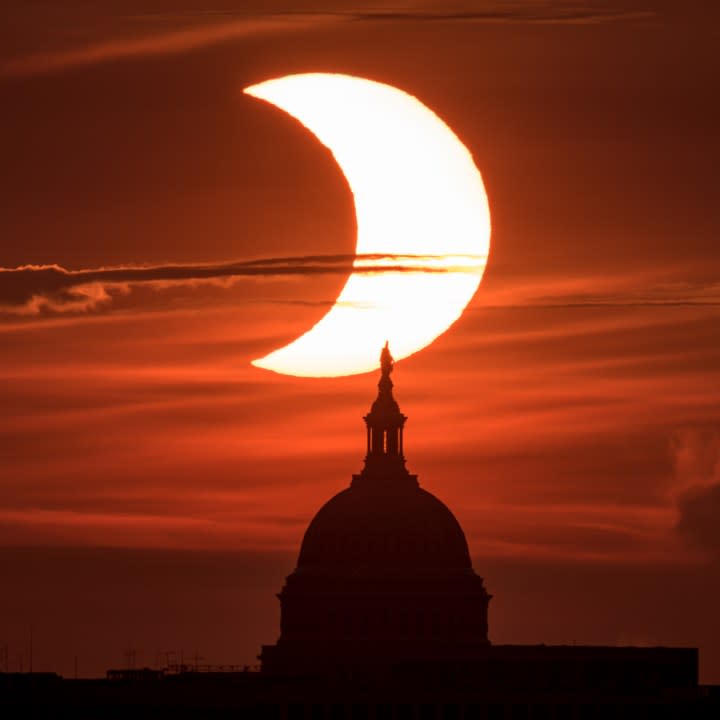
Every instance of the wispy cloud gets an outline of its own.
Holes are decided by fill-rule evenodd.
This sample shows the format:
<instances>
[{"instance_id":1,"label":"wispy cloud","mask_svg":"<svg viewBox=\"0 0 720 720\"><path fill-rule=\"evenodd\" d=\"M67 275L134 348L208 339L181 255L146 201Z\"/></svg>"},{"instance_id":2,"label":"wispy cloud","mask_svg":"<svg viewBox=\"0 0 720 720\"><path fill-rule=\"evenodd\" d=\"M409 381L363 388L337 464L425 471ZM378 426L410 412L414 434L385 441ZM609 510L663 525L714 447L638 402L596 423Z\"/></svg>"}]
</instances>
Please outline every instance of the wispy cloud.
<instances>
[{"instance_id":1,"label":"wispy cloud","mask_svg":"<svg viewBox=\"0 0 720 720\"><path fill-rule=\"evenodd\" d=\"M188 26L181 29L165 30L136 37L116 37L74 48L15 57L0 65L0 75L15 76L58 72L83 66L142 57L173 55L254 36L304 31L346 23L462 23L589 24L626 21L643 21L655 17L656 12L644 9L626 10L579 6L559 6L553 3L521 2L508 7L508 3L489 3L479 10L455 3L446 3L439 7L415 7L386 9L368 8L340 11L279 11L260 14L229 12L194 12L164 16L150 15L144 17L157 23L169 20L187 22Z\"/></svg>"},{"instance_id":2,"label":"wispy cloud","mask_svg":"<svg viewBox=\"0 0 720 720\"><path fill-rule=\"evenodd\" d=\"M720 306L720 282L682 282L649 284L635 288L603 287L601 279L588 277L558 280L554 288L547 283L545 288L523 288L522 286L491 294L483 305L484 309L491 308L507 309L514 307L554 308L613 307L685 307ZM577 286L580 282L589 288L598 288L591 291L581 291Z\"/></svg>"},{"instance_id":3,"label":"wispy cloud","mask_svg":"<svg viewBox=\"0 0 720 720\"><path fill-rule=\"evenodd\" d=\"M212 264L168 264L145 266L120 266L70 270L56 264L0 268L0 314L35 316L45 313L58 314L85 312L110 304L114 297L128 293L140 286L161 290L176 287L190 288L211 285L229 287L243 279L362 274L475 272L486 263L486 257L453 255L329 254L325 255L291 256ZM484 283L476 310L506 310L516 308L682 308L720 308L720 283L712 281L669 281L660 272L639 275L635 273L599 276L508 278L497 272ZM309 299L286 297L254 297L254 303L329 306L336 302L335 298Z\"/></svg>"},{"instance_id":4,"label":"wispy cloud","mask_svg":"<svg viewBox=\"0 0 720 720\"><path fill-rule=\"evenodd\" d=\"M376 10L346 14L350 18L357 21L375 22L404 21L473 23L519 23L542 24L591 24L629 20L648 20L656 15L655 11L643 10L622 10L576 6L559 6L554 3L519 2L508 8L508 2L500 5L491 5L485 9L457 9L444 5L439 9L406 9Z\"/></svg>"},{"instance_id":5,"label":"wispy cloud","mask_svg":"<svg viewBox=\"0 0 720 720\"><path fill-rule=\"evenodd\" d=\"M146 285L161 288L183 285L212 284L228 284L245 277L302 276L359 273L371 274L386 273L425 273L462 271L484 265L485 259L480 257L456 256L359 254L361 255L322 255L274 258L229 263L188 265L172 264L138 267L128 266L75 270L69 270L59 265L28 265L15 268L0 268L0 311L16 314L37 314L44 310L56 312L73 312L90 310L110 301L113 294L128 293L133 286Z\"/></svg>"},{"instance_id":6,"label":"wispy cloud","mask_svg":"<svg viewBox=\"0 0 720 720\"><path fill-rule=\"evenodd\" d=\"M222 22L207 23L178 30L161 32L138 37L110 39L67 50L39 53L13 58L0 67L0 75L27 75L57 72L82 66L136 58L180 54L200 48L264 34L299 31L337 21L332 15L310 14L278 15L256 17L248 16L237 19L226 19Z\"/></svg>"}]
</instances>

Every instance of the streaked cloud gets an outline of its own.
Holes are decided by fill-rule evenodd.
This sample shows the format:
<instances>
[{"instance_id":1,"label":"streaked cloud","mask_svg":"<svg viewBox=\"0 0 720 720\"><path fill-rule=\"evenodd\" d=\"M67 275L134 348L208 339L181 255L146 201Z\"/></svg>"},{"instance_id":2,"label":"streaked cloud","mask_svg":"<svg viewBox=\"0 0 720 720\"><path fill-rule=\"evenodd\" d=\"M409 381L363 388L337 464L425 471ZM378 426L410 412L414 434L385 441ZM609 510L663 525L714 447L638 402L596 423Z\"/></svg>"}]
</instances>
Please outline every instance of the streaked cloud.
<instances>
[{"instance_id":1,"label":"streaked cloud","mask_svg":"<svg viewBox=\"0 0 720 720\"><path fill-rule=\"evenodd\" d=\"M468 263L484 262L483 258L456 257L457 264L447 264L447 256L361 254L357 255L325 255L273 258L218 264L133 266L70 270L58 265L28 265L15 268L0 268L0 310L22 314L37 314L44 310L59 312L72 312L89 310L110 301L113 293L126 293L134 286L144 284L160 288L180 285L215 284L229 283L243 277L307 276L331 274L368 273L423 273L460 271Z\"/></svg>"},{"instance_id":2,"label":"streaked cloud","mask_svg":"<svg viewBox=\"0 0 720 720\"><path fill-rule=\"evenodd\" d=\"M174 264L143 266L123 266L70 270L58 265L28 265L15 268L0 268L0 311L17 315L38 315L45 311L53 313L73 313L96 309L111 302L114 296L129 293L133 287L148 286L157 289L184 286L218 285L227 287L244 278L289 277L359 273L411 273L460 272L485 262L485 258L470 256L444 256L376 254L281 257L213 264ZM490 288L483 286L474 309L481 310L523 308L611 308L720 307L720 283L712 281L662 279L662 273L626 273L617 275L564 277L547 276L531 279L494 282ZM266 297L253 302L321 306L333 304L334 298L308 300L289 297Z\"/></svg>"},{"instance_id":3,"label":"streaked cloud","mask_svg":"<svg viewBox=\"0 0 720 720\"><path fill-rule=\"evenodd\" d=\"M592 24L633 20L645 20L655 17L656 13L650 10L638 9L623 10L604 7L593 7L545 2L523 2L507 3L486 3L484 9L473 8L471 3L455 4L439 4L434 7L375 10L365 12L347 13L346 17L358 21L375 22L404 21L473 23L518 23L541 24Z\"/></svg>"},{"instance_id":4,"label":"streaked cloud","mask_svg":"<svg viewBox=\"0 0 720 720\"><path fill-rule=\"evenodd\" d=\"M142 17L162 27L163 21L184 22L188 25L180 29L160 30L140 36L116 37L70 49L29 54L11 58L0 66L0 75L13 76L52 73L89 65L145 57L173 55L256 36L299 32L349 23L458 23L592 24L623 21L644 21L655 17L655 11L644 9L623 9L536 2L516 2L512 3L485 3L478 9L477 4L453 3L412 5L404 8L361 7L341 11L330 9L307 10L287 9L278 4L274 11L262 13L227 11L209 12L205 10L174 14L150 14L134 16L134 20Z\"/></svg>"},{"instance_id":5,"label":"streaked cloud","mask_svg":"<svg viewBox=\"0 0 720 720\"><path fill-rule=\"evenodd\" d=\"M236 300L227 307L111 315L106 328L90 316L73 325L68 317L22 323L3 346L3 375L7 381L5 417L0 423L0 451L6 454L6 510L79 513L65 525L52 514L40 514L35 530L75 543L100 536L120 546L130 534L139 545L295 548L318 503L343 487L360 465L364 438L360 417L372 398L375 378L365 376L317 382L276 376L249 366L253 353L276 340L260 332L277 331L268 309ZM675 530L677 505L668 432L717 419L717 350L711 333L717 308L600 307L484 308L480 305L425 353L399 363L394 377L400 406L410 415L406 447L411 470L459 514L475 549L488 555L550 557L599 562L681 560L687 552ZM638 275L598 280L596 291L618 298L620 288L638 285ZM537 279L522 292L523 303L548 294L554 281ZM162 511L163 496L167 515L177 518L177 527L154 528L147 519ZM705 481L697 462L686 465L684 488ZM85 518L117 513L116 525L85 526ZM8 534L16 533L25 516L7 515ZM560 292L571 292L576 282L555 280ZM428 377L443 379L441 390L428 388ZM290 336L298 329L289 325L276 332Z\"/></svg>"},{"instance_id":6,"label":"streaked cloud","mask_svg":"<svg viewBox=\"0 0 720 720\"><path fill-rule=\"evenodd\" d=\"M163 31L139 37L119 38L96 42L72 49L31 54L10 59L0 67L0 75L27 75L57 72L78 67L135 58L180 54L200 48L264 34L298 31L336 21L335 16L316 14L297 14L287 15L277 14L268 16L248 16L237 19L224 18L222 22L206 23L177 30Z\"/></svg>"}]
</instances>

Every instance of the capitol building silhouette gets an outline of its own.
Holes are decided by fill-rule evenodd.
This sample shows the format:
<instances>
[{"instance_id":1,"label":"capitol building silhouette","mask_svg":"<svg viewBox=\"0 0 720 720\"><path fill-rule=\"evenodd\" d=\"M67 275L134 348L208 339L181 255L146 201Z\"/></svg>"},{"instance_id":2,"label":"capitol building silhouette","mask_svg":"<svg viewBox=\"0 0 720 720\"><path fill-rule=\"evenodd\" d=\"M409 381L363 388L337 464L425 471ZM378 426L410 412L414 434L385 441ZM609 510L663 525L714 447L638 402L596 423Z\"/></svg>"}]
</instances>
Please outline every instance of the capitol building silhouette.
<instances>
[{"instance_id":1,"label":"capitol building silhouette","mask_svg":"<svg viewBox=\"0 0 720 720\"><path fill-rule=\"evenodd\" d=\"M51 673L0 674L0 712L10 710L16 714L61 709L66 717L199 718L256 718L260 720L506 720L598 718L720 718L720 687L699 686L697 648L589 646L493 645L488 638L489 593L482 578L473 569L465 533L450 509L422 487L406 467L404 437L406 419L393 395L393 360L387 344L381 354L378 394L365 418L366 452L363 470L352 476L351 484L322 506L305 531L296 566L279 593L281 615L279 639L259 651L259 671L204 671L189 666L173 670L115 669L98 680L70 680Z\"/></svg>"},{"instance_id":2,"label":"capitol building silhouette","mask_svg":"<svg viewBox=\"0 0 720 720\"><path fill-rule=\"evenodd\" d=\"M275 646L264 646L261 657L263 671L291 673L313 668L320 672L355 676L387 670L407 662L419 663L458 662L475 658L488 643L488 595L482 579L473 570L465 534L451 511L438 499L420 487L416 476L409 473L405 465L403 432L406 419L393 396L392 357L387 345L382 352L378 395L365 419L367 434L367 450L364 469L352 478L351 485L324 504L310 524L303 539L297 566L279 596L281 604L281 637Z\"/></svg>"}]
</instances>

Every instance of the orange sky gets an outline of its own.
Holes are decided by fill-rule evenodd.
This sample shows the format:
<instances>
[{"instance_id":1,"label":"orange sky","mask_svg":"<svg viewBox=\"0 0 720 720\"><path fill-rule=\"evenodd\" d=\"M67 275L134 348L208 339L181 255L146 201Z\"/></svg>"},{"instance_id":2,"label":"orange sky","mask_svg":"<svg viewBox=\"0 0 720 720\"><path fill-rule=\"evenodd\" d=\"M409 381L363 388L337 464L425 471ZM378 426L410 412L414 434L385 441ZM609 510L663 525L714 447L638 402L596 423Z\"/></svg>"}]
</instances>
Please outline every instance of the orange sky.
<instances>
[{"instance_id":1,"label":"orange sky","mask_svg":"<svg viewBox=\"0 0 720 720\"><path fill-rule=\"evenodd\" d=\"M720 633L714 608L720 600L720 389L718 203L717 31L694 3L598 3L579 14L567 3L514 3L500 14L493 4L443 4L451 17L440 20L432 3L416 3L389 19L359 4L328 4L295 16L291 3L246 17L225 4L209 15L200 1L104 4L102 9L17 2L0 37L0 101L4 113L0 147L0 268L57 263L70 270L171 263L223 263L248 259L352 253L355 227L351 195L330 155L296 121L240 93L243 86L280 74L319 70L358 74L395 85L414 94L443 117L469 147L484 175L493 220L492 248L485 279L464 317L429 349L396 365L396 395L409 419L405 444L410 469L457 514L468 536L477 569L494 595L490 637L499 642L663 642L701 645L704 678L720 681ZM274 597L313 512L361 468L365 440L361 417L373 399L376 377L300 381L251 368L249 361L293 339L323 315L346 279L337 274L237 279L233 283L111 286L90 309L30 312L13 301L0 272L0 366L4 411L0 419L0 566L15 585L14 599L0 600L0 638L21 653L30 623L46 635L43 663L66 670L74 641L96 674L118 659L127 635L104 631L94 643L77 604L92 575L98 624L106 612L121 619L131 584L165 566L164 582L148 581L142 625L147 654L162 643L197 643L206 655L249 663L254 646L277 636ZM235 629L239 645L229 646L216 626L196 630L179 613L152 637L170 588L179 593L186 577L207 582L207 593L193 595L193 607L227 608L228 595L261 619ZM40 600L71 579L52 610ZM623 600L592 599L611 585ZM69 613L73 641L63 636L61 614ZM679 596L661 589L679 582L690 590ZM239 567L231 589L223 568ZM568 627L554 616L561 605Z\"/></svg>"}]
</instances>

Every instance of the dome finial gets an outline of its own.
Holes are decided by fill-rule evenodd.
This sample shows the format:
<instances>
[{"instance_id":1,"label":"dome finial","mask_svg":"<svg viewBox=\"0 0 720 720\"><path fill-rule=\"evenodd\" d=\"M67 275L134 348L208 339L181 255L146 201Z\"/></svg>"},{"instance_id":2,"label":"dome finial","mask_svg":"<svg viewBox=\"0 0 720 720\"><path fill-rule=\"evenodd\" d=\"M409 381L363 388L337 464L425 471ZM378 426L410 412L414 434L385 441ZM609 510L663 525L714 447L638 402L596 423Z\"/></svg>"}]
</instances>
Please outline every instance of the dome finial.
<instances>
[{"instance_id":1,"label":"dome finial","mask_svg":"<svg viewBox=\"0 0 720 720\"><path fill-rule=\"evenodd\" d=\"M364 471L354 479L382 478L386 479L391 478L402 481L409 479L416 487L417 483L415 476L410 476L405 467L405 460L403 452L403 428L407 418L400 410L397 402L393 396L393 383L390 377L393 370L394 360L389 348L389 343L387 340L380 354L380 364L381 374L378 384L378 394L369 412L364 418L367 430L367 452Z\"/></svg>"},{"instance_id":2,"label":"dome finial","mask_svg":"<svg viewBox=\"0 0 720 720\"><path fill-rule=\"evenodd\" d=\"M389 377L389 376L393 369L394 361L389 349L389 341L386 341L380 356L381 372L383 377Z\"/></svg>"}]
</instances>

